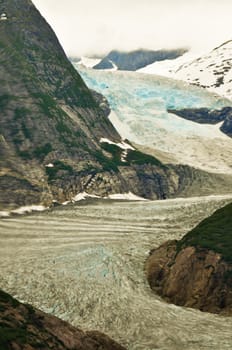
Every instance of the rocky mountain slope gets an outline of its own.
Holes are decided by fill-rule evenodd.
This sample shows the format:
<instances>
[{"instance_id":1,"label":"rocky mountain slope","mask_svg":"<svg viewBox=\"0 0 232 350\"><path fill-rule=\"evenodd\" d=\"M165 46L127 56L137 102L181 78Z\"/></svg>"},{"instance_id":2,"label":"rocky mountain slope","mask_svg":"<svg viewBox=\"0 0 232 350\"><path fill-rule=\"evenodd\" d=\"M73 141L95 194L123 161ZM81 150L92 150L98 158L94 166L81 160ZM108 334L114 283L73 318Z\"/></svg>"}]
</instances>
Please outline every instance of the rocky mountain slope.
<instances>
[{"instance_id":1,"label":"rocky mountain slope","mask_svg":"<svg viewBox=\"0 0 232 350\"><path fill-rule=\"evenodd\" d=\"M80 77L66 57L54 33L30 1L26 0L20 1L9 0L1 2L1 8L7 15L7 20L0 22L0 63L2 68L0 74L1 83L0 92L0 104L1 108L0 129L1 155L0 159L1 169L0 177L1 203L4 198L10 202L19 204L42 201L44 191L44 200L50 202L53 195L47 183L47 170L46 165L52 162L57 162L53 172L62 172L63 178L68 177L72 174L86 171L92 161L97 163L96 153L100 151L99 140L103 135L115 140L121 140L119 136L105 116L105 101L99 101L99 95L93 95L87 88ZM102 107L98 107L100 102ZM12 194L8 197L8 192Z\"/></svg>"},{"instance_id":2,"label":"rocky mountain slope","mask_svg":"<svg viewBox=\"0 0 232 350\"><path fill-rule=\"evenodd\" d=\"M155 199L178 195L187 187L191 186L191 178L198 179L201 184L207 173L198 172L198 176L193 176L197 171L188 167L163 165L155 158L131 148L129 153L121 143L121 137L108 119L109 107L105 98L87 88L80 76L68 60L53 31L42 17L30 0L2 0L0 10L6 14L6 18L0 21L0 63L1 67L0 106L0 209L36 204L51 205L53 201L61 203L71 200L79 193L85 191L94 195L105 196L114 193L125 193L132 192L137 195ZM106 139L117 146L117 149L107 149L101 139ZM130 147L128 142L126 148Z\"/></svg>"},{"instance_id":3,"label":"rocky mountain slope","mask_svg":"<svg viewBox=\"0 0 232 350\"><path fill-rule=\"evenodd\" d=\"M36 309L29 305L22 304L4 292L0 290L0 348L6 350L37 350L35 349L44 350L52 349L59 350L95 350L99 349L104 350L126 350L124 348L102 333L95 331L90 331L84 332L55 317L44 313Z\"/></svg>"},{"instance_id":4,"label":"rocky mountain slope","mask_svg":"<svg viewBox=\"0 0 232 350\"><path fill-rule=\"evenodd\" d=\"M196 59L189 63L181 65L175 73L175 77L178 79L184 80L192 84L198 85L208 89L218 94L231 99L232 97L232 40L229 40L213 50L210 53Z\"/></svg>"},{"instance_id":5,"label":"rocky mountain slope","mask_svg":"<svg viewBox=\"0 0 232 350\"><path fill-rule=\"evenodd\" d=\"M210 217L201 222L198 226L188 233L179 241L168 241L158 248L152 251L146 263L146 271L148 280L152 289L168 301L181 306L191 307L210 312L231 314L232 310L232 241L231 236L232 214L232 203L217 211Z\"/></svg>"},{"instance_id":6,"label":"rocky mountain slope","mask_svg":"<svg viewBox=\"0 0 232 350\"><path fill-rule=\"evenodd\" d=\"M123 52L115 50L112 51L105 57L99 63L92 68L97 69L115 69L122 70L135 71L141 68L153 63L153 62L157 62L169 59L172 60L178 57L183 55L187 51L186 49L166 50L159 50L155 51L151 50L139 49L141 50L137 50L130 52Z\"/></svg>"}]
</instances>

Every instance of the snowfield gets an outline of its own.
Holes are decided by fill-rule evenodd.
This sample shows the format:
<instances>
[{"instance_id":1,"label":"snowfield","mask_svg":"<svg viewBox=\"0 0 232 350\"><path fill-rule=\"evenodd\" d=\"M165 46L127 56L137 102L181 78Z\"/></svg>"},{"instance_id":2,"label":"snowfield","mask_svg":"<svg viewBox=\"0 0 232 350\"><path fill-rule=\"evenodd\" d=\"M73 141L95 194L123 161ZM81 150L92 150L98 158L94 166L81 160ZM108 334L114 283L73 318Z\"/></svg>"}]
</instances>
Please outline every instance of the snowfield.
<instances>
[{"instance_id":1,"label":"snowfield","mask_svg":"<svg viewBox=\"0 0 232 350\"><path fill-rule=\"evenodd\" d=\"M176 73L175 72L183 65L191 62L195 59L199 57L198 55L190 52L188 52L183 55L177 58L178 59L159 61L161 62L156 62L152 64L138 70L137 72L141 73L157 75L166 76L166 77L175 78Z\"/></svg>"},{"instance_id":2,"label":"snowfield","mask_svg":"<svg viewBox=\"0 0 232 350\"><path fill-rule=\"evenodd\" d=\"M187 81L189 83L204 87L213 92L215 92L225 97L232 99L232 41L229 41L211 51L210 53L199 58L191 62L179 67L175 74L175 78Z\"/></svg>"},{"instance_id":3,"label":"snowfield","mask_svg":"<svg viewBox=\"0 0 232 350\"><path fill-rule=\"evenodd\" d=\"M152 74L157 74L175 79L182 80L194 85L200 86L220 95L227 98L232 99L232 41L230 40L208 53L200 55L193 54L189 52L174 60L168 60L155 63L137 71L141 73Z\"/></svg>"}]
</instances>

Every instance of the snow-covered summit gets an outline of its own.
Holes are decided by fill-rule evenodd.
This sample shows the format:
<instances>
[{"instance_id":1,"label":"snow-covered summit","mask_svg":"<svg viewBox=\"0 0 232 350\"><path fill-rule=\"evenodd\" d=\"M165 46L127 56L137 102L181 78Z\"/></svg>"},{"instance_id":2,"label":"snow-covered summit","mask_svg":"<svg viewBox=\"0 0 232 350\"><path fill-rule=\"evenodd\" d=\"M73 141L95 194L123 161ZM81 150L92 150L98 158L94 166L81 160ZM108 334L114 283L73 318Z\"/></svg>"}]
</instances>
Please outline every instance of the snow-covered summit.
<instances>
[{"instance_id":1,"label":"snow-covered summit","mask_svg":"<svg viewBox=\"0 0 232 350\"><path fill-rule=\"evenodd\" d=\"M224 43L220 46L211 51L210 53L196 59L189 63L184 64L177 69L174 76L177 79L183 80L196 85L201 86L209 90L228 98L232 99L232 40L231 40Z\"/></svg>"},{"instance_id":2,"label":"snow-covered summit","mask_svg":"<svg viewBox=\"0 0 232 350\"><path fill-rule=\"evenodd\" d=\"M198 55L191 52L186 52L186 53L179 57L175 59L167 59L159 62L155 62L145 67L138 70L136 71L140 73L150 74L154 74L168 77L173 78L175 77L175 73L179 68L181 66L188 63L193 61L196 58L198 58Z\"/></svg>"}]
</instances>

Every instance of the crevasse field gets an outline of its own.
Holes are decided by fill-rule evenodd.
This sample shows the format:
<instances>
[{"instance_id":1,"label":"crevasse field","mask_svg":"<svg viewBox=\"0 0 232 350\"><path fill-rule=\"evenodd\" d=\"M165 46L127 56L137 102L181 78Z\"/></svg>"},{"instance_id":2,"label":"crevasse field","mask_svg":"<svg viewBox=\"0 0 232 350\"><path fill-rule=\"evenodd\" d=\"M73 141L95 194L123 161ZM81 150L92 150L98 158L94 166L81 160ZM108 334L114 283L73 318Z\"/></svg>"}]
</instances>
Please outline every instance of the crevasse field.
<instances>
[{"instance_id":1,"label":"crevasse field","mask_svg":"<svg viewBox=\"0 0 232 350\"><path fill-rule=\"evenodd\" d=\"M149 148L149 152L156 155L156 151L163 153L163 158L173 163L187 164L207 171L219 173L232 173L231 161L232 157L232 139L223 134L219 129L220 124L216 125L208 125L198 124L181 118L167 112L167 109L196 108L205 107L212 109L218 109L224 106L231 106L232 102L222 98L199 87L190 86L183 82L163 77L132 72L108 71L99 71L78 66L78 70L89 87L103 94L108 99L112 111L109 117L112 122L122 136L131 141Z\"/></svg>"},{"instance_id":2,"label":"crevasse field","mask_svg":"<svg viewBox=\"0 0 232 350\"><path fill-rule=\"evenodd\" d=\"M68 321L74 325L86 329L96 329L106 333L124 345L130 350L199 350L203 349L214 350L231 349L232 339L232 319L205 313L168 304L150 290L144 274L144 262L150 250L169 239L178 239L200 221L218 208L232 200L232 196L223 196L185 199L139 202L129 202L94 200L80 202L79 204L60 207L49 211L25 216L18 216L0 220L0 287L22 300Z\"/></svg>"}]
</instances>

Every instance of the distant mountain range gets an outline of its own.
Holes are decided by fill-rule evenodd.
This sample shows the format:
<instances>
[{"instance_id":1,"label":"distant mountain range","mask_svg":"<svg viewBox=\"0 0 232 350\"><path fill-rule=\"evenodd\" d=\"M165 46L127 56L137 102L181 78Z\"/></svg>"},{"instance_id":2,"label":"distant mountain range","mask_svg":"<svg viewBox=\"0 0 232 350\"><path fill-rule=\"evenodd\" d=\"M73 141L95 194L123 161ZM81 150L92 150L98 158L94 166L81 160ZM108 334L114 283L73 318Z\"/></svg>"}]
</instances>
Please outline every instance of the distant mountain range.
<instances>
[{"instance_id":1,"label":"distant mountain range","mask_svg":"<svg viewBox=\"0 0 232 350\"><path fill-rule=\"evenodd\" d=\"M181 56L189 50L181 48L180 49L166 50L156 50L158 51L141 49L129 52L125 52L114 50L112 51L106 56L97 64L92 68L97 69L115 69L122 70L135 71L150 64L154 62L161 61L169 59L171 60Z\"/></svg>"}]
</instances>

